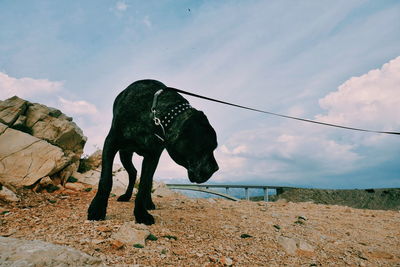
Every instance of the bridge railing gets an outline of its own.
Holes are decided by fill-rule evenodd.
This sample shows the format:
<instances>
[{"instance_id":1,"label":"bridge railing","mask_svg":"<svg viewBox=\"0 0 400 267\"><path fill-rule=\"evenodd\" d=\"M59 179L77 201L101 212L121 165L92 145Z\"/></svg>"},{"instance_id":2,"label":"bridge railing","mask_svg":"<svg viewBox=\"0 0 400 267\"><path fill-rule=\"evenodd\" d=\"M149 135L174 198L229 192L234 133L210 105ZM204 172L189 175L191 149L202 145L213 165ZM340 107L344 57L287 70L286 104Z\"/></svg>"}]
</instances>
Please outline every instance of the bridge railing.
<instances>
[{"instance_id":1,"label":"bridge railing","mask_svg":"<svg viewBox=\"0 0 400 267\"><path fill-rule=\"evenodd\" d=\"M262 189L264 194L264 201L269 202L269 194L268 194L270 189L275 189L278 195L282 193L285 190L289 189L293 189L294 187L279 186L261 185L241 185L219 184L215 185L211 184L166 184L169 188L173 189L192 190L203 192L220 195L220 196L227 197L222 194L214 191L214 192L208 189L213 188L225 188L226 192L226 195L230 196L230 188L241 188L245 190L245 196L246 200L250 199L249 193L249 189Z\"/></svg>"}]
</instances>

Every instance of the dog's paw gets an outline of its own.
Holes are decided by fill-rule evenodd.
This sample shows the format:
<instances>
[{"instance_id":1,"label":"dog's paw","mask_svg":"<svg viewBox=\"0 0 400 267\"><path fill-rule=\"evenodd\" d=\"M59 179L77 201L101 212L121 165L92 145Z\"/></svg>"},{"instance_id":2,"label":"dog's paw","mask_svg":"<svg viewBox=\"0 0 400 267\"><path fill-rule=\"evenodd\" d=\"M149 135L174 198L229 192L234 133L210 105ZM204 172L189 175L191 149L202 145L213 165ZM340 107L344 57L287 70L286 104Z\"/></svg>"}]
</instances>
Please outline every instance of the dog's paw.
<instances>
[{"instance_id":1,"label":"dog's paw","mask_svg":"<svg viewBox=\"0 0 400 267\"><path fill-rule=\"evenodd\" d=\"M97 198L95 198L90 205L88 211L88 220L96 220L96 221L100 220L104 220L106 216L106 213L107 203L106 203L102 205L101 204L100 202L95 199Z\"/></svg>"},{"instance_id":2,"label":"dog's paw","mask_svg":"<svg viewBox=\"0 0 400 267\"><path fill-rule=\"evenodd\" d=\"M135 214L135 219L138 224L142 223L146 225L151 225L155 223L154 217L150 214L146 212L145 213Z\"/></svg>"},{"instance_id":3,"label":"dog's paw","mask_svg":"<svg viewBox=\"0 0 400 267\"><path fill-rule=\"evenodd\" d=\"M156 208L155 204L153 202L150 202L146 203L146 209L149 210L155 210Z\"/></svg>"},{"instance_id":4,"label":"dog's paw","mask_svg":"<svg viewBox=\"0 0 400 267\"><path fill-rule=\"evenodd\" d=\"M87 219L90 220L94 220L98 221L100 220L104 220L106 216L106 212L104 211L100 211L92 209L89 209L88 211L88 215Z\"/></svg>"},{"instance_id":5,"label":"dog's paw","mask_svg":"<svg viewBox=\"0 0 400 267\"><path fill-rule=\"evenodd\" d=\"M118 197L117 201L122 202L129 202L130 198L131 200L131 195L124 194L122 195L119 197Z\"/></svg>"}]
</instances>

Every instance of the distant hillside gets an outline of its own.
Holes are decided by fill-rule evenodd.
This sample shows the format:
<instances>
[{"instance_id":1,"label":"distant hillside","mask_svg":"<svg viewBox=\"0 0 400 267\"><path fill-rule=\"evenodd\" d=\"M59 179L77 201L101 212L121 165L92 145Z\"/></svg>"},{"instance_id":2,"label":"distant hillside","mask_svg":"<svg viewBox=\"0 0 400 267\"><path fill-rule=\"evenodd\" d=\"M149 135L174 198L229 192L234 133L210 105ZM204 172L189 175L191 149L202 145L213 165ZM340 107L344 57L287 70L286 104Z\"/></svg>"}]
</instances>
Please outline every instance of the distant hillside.
<instances>
[{"instance_id":1,"label":"distant hillside","mask_svg":"<svg viewBox=\"0 0 400 267\"><path fill-rule=\"evenodd\" d=\"M275 201L279 199L285 199L292 202L313 202L318 204L339 205L347 206L355 208L368 209L391 210L400 210L400 188L392 188L390 189L386 189L344 190L333 190L311 189L286 189L280 194L275 196L271 196L270 200ZM252 198L252 200L263 200L262 196L257 198Z\"/></svg>"}]
</instances>

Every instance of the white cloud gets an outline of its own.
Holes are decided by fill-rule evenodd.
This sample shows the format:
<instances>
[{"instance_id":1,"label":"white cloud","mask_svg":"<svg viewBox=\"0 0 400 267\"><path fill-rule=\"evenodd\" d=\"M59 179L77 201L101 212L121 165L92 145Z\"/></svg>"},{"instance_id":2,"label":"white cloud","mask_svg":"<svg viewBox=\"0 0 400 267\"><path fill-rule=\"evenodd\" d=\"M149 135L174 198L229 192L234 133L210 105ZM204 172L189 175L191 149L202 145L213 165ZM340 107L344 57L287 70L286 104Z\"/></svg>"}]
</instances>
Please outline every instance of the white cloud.
<instances>
[{"instance_id":1,"label":"white cloud","mask_svg":"<svg viewBox=\"0 0 400 267\"><path fill-rule=\"evenodd\" d=\"M391 162L398 153L398 139L376 134L361 134L357 132L342 130L291 121L283 121L280 125L261 126L248 130L243 130L232 135L219 149L218 154L222 160L233 164L221 164L226 168L221 168L220 180L234 179L243 180L243 176L259 180L265 179L270 182L311 184L336 183L333 181L327 182L331 176L337 177L350 174L357 171L371 170L385 162ZM315 116L318 120L358 127L365 127L380 130L400 130L400 56L383 65L381 69L372 70L363 76L351 78L338 87L337 91L328 94L320 100L320 106L327 110L327 115L321 114ZM302 114L305 110L292 107L291 114ZM239 158L241 165L234 162Z\"/></svg>"},{"instance_id":2,"label":"white cloud","mask_svg":"<svg viewBox=\"0 0 400 267\"><path fill-rule=\"evenodd\" d=\"M156 172L155 177L159 177L162 178L167 181L175 178L183 178L185 181L187 178L187 170L183 167L174 162L170 157L166 151L164 151L160 159L160 162L157 168Z\"/></svg>"},{"instance_id":3,"label":"white cloud","mask_svg":"<svg viewBox=\"0 0 400 267\"><path fill-rule=\"evenodd\" d=\"M363 75L358 77L353 77L340 85L337 91L331 93L319 100L320 106L327 110L328 114L316 116L317 119L325 122L342 124L357 127L368 127L377 130L399 130L400 126L400 57L398 57L383 65L381 69L374 69Z\"/></svg>"},{"instance_id":4,"label":"white cloud","mask_svg":"<svg viewBox=\"0 0 400 267\"><path fill-rule=\"evenodd\" d=\"M152 26L152 23L149 17L150 16L145 16L143 20L143 23L149 28L153 27Z\"/></svg>"},{"instance_id":5,"label":"white cloud","mask_svg":"<svg viewBox=\"0 0 400 267\"><path fill-rule=\"evenodd\" d=\"M119 1L116 3L116 7L115 8L119 11L126 11L128 7L128 6L125 2L121 1Z\"/></svg>"},{"instance_id":6,"label":"white cloud","mask_svg":"<svg viewBox=\"0 0 400 267\"><path fill-rule=\"evenodd\" d=\"M98 112L96 106L86 101L81 101L83 100L77 101L72 101L59 97L59 101L61 110L66 113L69 114L83 115L84 114L93 115L97 113Z\"/></svg>"},{"instance_id":7,"label":"white cloud","mask_svg":"<svg viewBox=\"0 0 400 267\"><path fill-rule=\"evenodd\" d=\"M301 131L295 129L295 124L273 128L264 128L245 131L242 131L234 135L226 144L221 147L221 152L226 157L241 158L245 159L245 165L230 166L233 170L232 175L236 172L236 168L243 168L247 170L253 170L252 172L258 176L267 176L272 174L289 172L304 167L304 165L312 165L322 173L327 174L333 174L342 173L354 169L361 157L353 150L355 146L331 140L326 136L322 135L314 135L305 128ZM338 164L342 167L337 168Z\"/></svg>"},{"instance_id":8,"label":"white cloud","mask_svg":"<svg viewBox=\"0 0 400 267\"><path fill-rule=\"evenodd\" d=\"M50 81L47 79L35 79L27 77L19 78L15 78L10 76L5 73L0 72L0 99L5 99L16 95L20 97L25 98L40 94L52 94L57 92L61 90L63 86L63 82L55 81Z\"/></svg>"}]
</instances>

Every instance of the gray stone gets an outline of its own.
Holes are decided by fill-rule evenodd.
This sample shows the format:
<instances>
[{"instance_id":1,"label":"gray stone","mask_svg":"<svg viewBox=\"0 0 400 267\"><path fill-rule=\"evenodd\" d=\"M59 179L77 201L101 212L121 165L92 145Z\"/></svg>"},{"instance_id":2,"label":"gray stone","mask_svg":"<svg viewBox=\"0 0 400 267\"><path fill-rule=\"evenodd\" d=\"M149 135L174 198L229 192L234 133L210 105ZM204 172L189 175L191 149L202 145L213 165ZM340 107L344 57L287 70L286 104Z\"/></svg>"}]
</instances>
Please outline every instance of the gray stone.
<instances>
[{"instance_id":1,"label":"gray stone","mask_svg":"<svg viewBox=\"0 0 400 267\"><path fill-rule=\"evenodd\" d=\"M42 188L46 188L50 186L54 186L54 183L53 182L49 176L45 176L47 177L43 177L40 181L39 183Z\"/></svg>"},{"instance_id":2,"label":"gray stone","mask_svg":"<svg viewBox=\"0 0 400 267\"><path fill-rule=\"evenodd\" d=\"M180 194L173 191L168 188L164 183L160 182L153 181L153 192L152 194L159 197L170 197L180 195Z\"/></svg>"},{"instance_id":3,"label":"gray stone","mask_svg":"<svg viewBox=\"0 0 400 267\"><path fill-rule=\"evenodd\" d=\"M0 182L13 188L18 188L24 186L29 186L46 176L50 176L64 169L72 160L71 156L66 155L59 147L52 145L45 141L25 133L9 128L4 133L0 135Z\"/></svg>"},{"instance_id":4,"label":"gray stone","mask_svg":"<svg viewBox=\"0 0 400 267\"><path fill-rule=\"evenodd\" d=\"M5 186L1 186L0 195L0 200L2 200L8 202L16 202L20 200L18 196L12 191L6 187Z\"/></svg>"},{"instance_id":5,"label":"gray stone","mask_svg":"<svg viewBox=\"0 0 400 267\"><path fill-rule=\"evenodd\" d=\"M28 266L58 266L105 266L100 259L90 256L82 252L72 248L53 244L37 240L31 241L12 238L0 237L0 265L3 266L17 267Z\"/></svg>"},{"instance_id":6,"label":"gray stone","mask_svg":"<svg viewBox=\"0 0 400 267\"><path fill-rule=\"evenodd\" d=\"M4 131L5 133L5 131L8 127L8 126L0 122L0 133L1 135Z\"/></svg>"},{"instance_id":7,"label":"gray stone","mask_svg":"<svg viewBox=\"0 0 400 267\"><path fill-rule=\"evenodd\" d=\"M113 182L112 193L117 195L121 195L125 193L127 187L129 182L129 176L125 169L123 169L119 164L113 164ZM90 170L84 173L73 172L72 176L78 179L82 183L94 186L97 186L100 178L101 173L101 169L99 168L94 170ZM137 190L135 187L133 194L136 194Z\"/></svg>"},{"instance_id":8,"label":"gray stone","mask_svg":"<svg viewBox=\"0 0 400 267\"><path fill-rule=\"evenodd\" d=\"M28 102L16 96L14 96L4 101L0 101L0 122L5 124L8 125L12 125L18 118L22 113L24 113L28 105Z\"/></svg>"},{"instance_id":9,"label":"gray stone","mask_svg":"<svg viewBox=\"0 0 400 267\"><path fill-rule=\"evenodd\" d=\"M279 236L278 238L278 242L289 255L295 255L297 249L297 245L295 240L294 239L282 236Z\"/></svg>"},{"instance_id":10,"label":"gray stone","mask_svg":"<svg viewBox=\"0 0 400 267\"><path fill-rule=\"evenodd\" d=\"M80 191L84 190L85 186L81 183L75 182L77 183L67 183L63 186L67 189L73 190L76 191Z\"/></svg>"},{"instance_id":11,"label":"gray stone","mask_svg":"<svg viewBox=\"0 0 400 267\"><path fill-rule=\"evenodd\" d=\"M80 182L83 183L90 185L94 185L93 186L98 184L100 177L101 170L90 170L84 173L75 172L71 175L74 177Z\"/></svg>"},{"instance_id":12,"label":"gray stone","mask_svg":"<svg viewBox=\"0 0 400 267\"><path fill-rule=\"evenodd\" d=\"M34 104L30 105L26 114L26 126L32 128L34 137L46 140L51 143L58 146L63 149L72 151L80 156L83 152L83 148L87 138L83 134L82 130L73 122L67 120L60 116L58 117L54 117L50 115L52 109L40 104Z\"/></svg>"},{"instance_id":13,"label":"gray stone","mask_svg":"<svg viewBox=\"0 0 400 267\"><path fill-rule=\"evenodd\" d=\"M90 155L87 159L87 164L92 168L90 169L95 169L101 166L102 158L102 150L96 150L95 152Z\"/></svg>"},{"instance_id":14,"label":"gray stone","mask_svg":"<svg viewBox=\"0 0 400 267\"><path fill-rule=\"evenodd\" d=\"M303 240L300 240L296 243L298 247L298 249L309 252L314 252L314 250L315 250L313 246Z\"/></svg>"},{"instance_id":15,"label":"gray stone","mask_svg":"<svg viewBox=\"0 0 400 267\"><path fill-rule=\"evenodd\" d=\"M127 245L131 245L138 244L145 246L145 242L146 238L150 235L150 233L146 225L141 224L137 224L133 222L126 222L121 226L117 232L112 234L111 238L119 241Z\"/></svg>"},{"instance_id":16,"label":"gray stone","mask_svg":"<svg viewBox=\"0 0 400 267\"><path fill-rule=\"evenodd\" d=\"M305 241L298 238L292 238L281 236L279 237L278 238L278 242L284 249L289 255L293 255L296 253L297 249L304 251L310 252L314 252L314 247Z\"/></svg>"}]
</instances>

